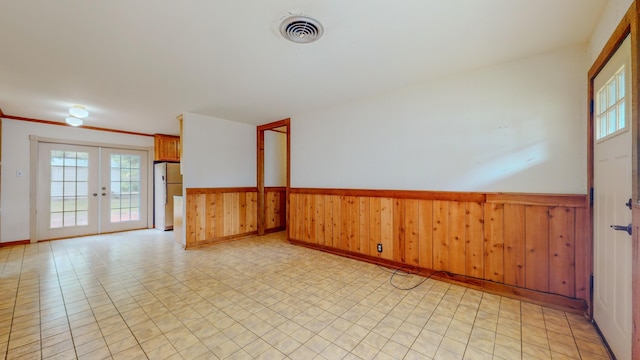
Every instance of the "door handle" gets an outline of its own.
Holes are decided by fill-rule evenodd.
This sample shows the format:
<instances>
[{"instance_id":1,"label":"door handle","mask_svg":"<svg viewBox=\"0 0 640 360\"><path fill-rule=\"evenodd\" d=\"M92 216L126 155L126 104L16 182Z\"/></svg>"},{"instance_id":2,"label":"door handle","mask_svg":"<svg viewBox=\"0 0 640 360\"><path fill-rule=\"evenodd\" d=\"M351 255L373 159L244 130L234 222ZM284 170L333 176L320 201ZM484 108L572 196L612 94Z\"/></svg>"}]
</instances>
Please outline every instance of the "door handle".
<instances>
[{"instance_id":1,"label":"door handle","mask_svg":"<svg viewBox=\"0 0 640 360\"><path fill-rule=\"evenodd\" d=\"M95 197L99 194L96 193L91 194Z\"/></svg>"},{"instance_id":2,"label":"door handle","mask_svg":"<svg viewBox=\"0 0 640 360\"><path fill-rule=\"evenodd\" d=\"M620 231L625 231L630 235L632 235L632 224L628 224L627 226L617 225L611 225L610 227L615 230Z\"/></svg>"},{"instance_id":3,"label":"door handle","mask_svg":"<svg viewBox=\"0 0 640 360\"><path fill-rule=\"evenodd\" d=\"M100 195L105 196L106 196L106 192L105 194L104 192Z\"/></svg>"}]
</instances>

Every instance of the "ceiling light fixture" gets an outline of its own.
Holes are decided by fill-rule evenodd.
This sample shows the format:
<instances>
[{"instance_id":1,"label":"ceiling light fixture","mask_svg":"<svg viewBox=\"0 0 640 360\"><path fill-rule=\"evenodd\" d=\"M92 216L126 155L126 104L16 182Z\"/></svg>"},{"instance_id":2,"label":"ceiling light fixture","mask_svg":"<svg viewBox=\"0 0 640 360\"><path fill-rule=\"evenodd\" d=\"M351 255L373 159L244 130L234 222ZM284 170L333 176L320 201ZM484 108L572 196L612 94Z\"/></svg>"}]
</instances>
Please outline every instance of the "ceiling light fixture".
<instances>
[{"instance_id":1,"label":"ceiling light fixture","mask_svg":"<svg viewBox=\"0 0 640 360\"><path fill-rule=\"evenodd\" d=\"M70 125L75 127L80 126L83 124L83 120L75 117L67 117L65 120L66 123Z\"/></svg>"},{"instance_id":2,"label":"ceiling light fixture","mask_svg":"<svg viewBox=\"0 0 640 360\"><path fill-rule=\"evenodd\" d=\"M83 119L87 117L88 117L89 113L85 108L84 106L80 105L73 105L69 110L69 114L76 118Z\"/></svg>"}]
</instances>

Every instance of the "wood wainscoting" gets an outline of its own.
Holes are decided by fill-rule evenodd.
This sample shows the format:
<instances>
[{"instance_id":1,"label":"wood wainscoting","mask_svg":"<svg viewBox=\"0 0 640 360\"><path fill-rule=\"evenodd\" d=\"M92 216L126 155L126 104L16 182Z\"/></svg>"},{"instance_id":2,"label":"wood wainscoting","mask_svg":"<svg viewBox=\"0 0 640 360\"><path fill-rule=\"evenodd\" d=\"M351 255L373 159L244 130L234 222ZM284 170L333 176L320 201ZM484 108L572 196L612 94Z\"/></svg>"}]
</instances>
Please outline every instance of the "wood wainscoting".
<instances>
[{"instance_id":1,"label":"wood wainscoting","mask_svg":"<svg viewBox=\"0 0 640 360\"><path fill-rule=\"evenodd\" d=\"M286 229L286 187L265 187L265 215L266 231L267 233L279 231Z\"/></svg>"},{"instance_id":2,"label":"wood wainscoting","mask_svg":"<svg viewBox=\"0 0 640 360\"><path fill-rule=\"evenodd\" d=\"M186 241L185 248L187 249L235 239L255 234L257 233L257 187L236 187L234 188L186 188ZM284 229L286 225L286 187L270 187L265 188L267 231L276 231Z\"/></svg>"},{"instance_id":3,"label":"wood wainscoting","mask_svg":"<svg viewBox=\"0 0 640 360\"><path fill-rule=\"evenodd\" d=\"M292 242L368 261L408 268L425 273L436 271L446 272L445 278L456 279L468 278L472 284L486 284L480 287L496 289L496 284L502 285L502 291L584 311L589 301L589 263L588 204L586 195L555 195L374 190L310 189L295 188L290 191L290 210L289 237ZM382 253L377 251L378 244L382 244Z\"/></svg>"}]
</instances>

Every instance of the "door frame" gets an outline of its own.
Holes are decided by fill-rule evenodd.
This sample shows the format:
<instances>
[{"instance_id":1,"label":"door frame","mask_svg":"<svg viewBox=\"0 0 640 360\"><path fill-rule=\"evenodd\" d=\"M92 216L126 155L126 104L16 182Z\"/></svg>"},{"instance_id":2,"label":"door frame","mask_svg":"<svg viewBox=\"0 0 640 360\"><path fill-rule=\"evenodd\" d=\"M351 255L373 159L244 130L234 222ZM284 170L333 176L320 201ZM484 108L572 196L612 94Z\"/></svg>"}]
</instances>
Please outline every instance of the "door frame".
<instances>
[{"instance_id":1,"label":"door frame","mask_svg":"<svg viewBox=\"0 0 640 360\"><path fill-rule=\"evenodd\" d=\"M30 205L30 243L34 244L38 242L37 219L37 191L38 185L37 181L38 177L38 150L40 142L47 143L52 143L109 148L144 151L147 151L147 173L153 173L153 155L154 147L149 147L95 142L85 141L79 141L67 139L53 138L29 135L30 145L30 174L29 178L30 188L30 197L29 201ZM153 187L152 179L147 175L147 229L153 222L153 194L149 192Z\"/></svg>"},{"instance_id":2,"label":"door frame","mask_svg":"<svg viewBox=\"0 0 640 360\"><path fill-rule=\"evenodd\" d=\"M589 231L588 248L588 278L593 274L593 242L594 238L593 213L594 156L594 80L628 35L631 36L631 57L632 85L631 110L632 140L632 196L633 200L632 217L633 228L632 245L632 304L640 302L640 184L638 184L640 167L638 153L640 141L640 133L638 117L639 113L640 79L640 67L639 50L640 42L638 38L640 28L639 21L640 2L634 1L631 5L594 62L588 72L588 91L587 166L587 188L590 194L590 200L588 216ZM640 307L632 307L632 358L640 357ZM589 319L593 320L593 295L592 282L589 282L589 294L587 298L588 312Z\"/></svg>"},{"instance_id":3,"label":"door frame","mask_svg":"<svg viewBox=\"0 0 640 360\"><path fill-rule=\"evenodd\" d=\"M290 125L290 118L286 118L281 120L258 126L257 127L257 232L258 236L265 235L266 229L265 204L264 168L265 162L265 131L270 131L277 128L285 127L286 131L286 206L286 233L287 241L289 238L289 206L290 184L290 138L291 134Z\"/></svg>"}]
</instances>

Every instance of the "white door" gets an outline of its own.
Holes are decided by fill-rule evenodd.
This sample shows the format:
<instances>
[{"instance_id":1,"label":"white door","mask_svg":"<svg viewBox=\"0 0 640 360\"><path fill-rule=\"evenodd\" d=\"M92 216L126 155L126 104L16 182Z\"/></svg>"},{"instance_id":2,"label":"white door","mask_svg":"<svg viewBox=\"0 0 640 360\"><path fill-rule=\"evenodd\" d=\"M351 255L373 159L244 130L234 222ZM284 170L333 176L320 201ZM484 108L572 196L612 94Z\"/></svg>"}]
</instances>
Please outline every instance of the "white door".
<instances>
[{"instance_id":1,"label":"white door","mask_svg":"<svg viewBox=\"0 0 640 360\"><path fill-rule=\"evenodd\" d=\"M92 147L45 143L39 143L38 159L37 219L38 239L52 239L84 235L98 233L98 208L99 200L98 189L99 155L98 148Z\"/></svg>"},{"instance_id":2,"label":"white door","mask_svg":"<svg viewBox=\"0 0 640 360\"><path fill-rule=\"evenodd\" d=\"M50 143L40 142L38 153L37 222L37 240L61 238L143 228L147 228L147 153L143 151Z\"/></svg>"},{"instance_id":3,"label":"white door","mask_svg":"<svg viewBox=\"0 0 640 360\"><path fill-rule=\"evenodd\" d=\"M102 165L100 193L102 198L101 207L101 232L109 232L147 228L147 153L142 151L106 148L102 148Z\"/></svg>"},{"instance_id":4,"label":"white door","mask_svg":"<svg viewBox=\"0 0 640 360\"><path fill-rule=\"evenodd\" d=\"M619 359L631 359L632 308L631 303L631 266L632 254L631 237L626 231L613 229L611 225L626 226L632 222L631 209L625 204L630 200L632 193L631 153L632 141L630 106L631 102L631 55L629 38L627 38L594 81L595 98L594 115L594 130L595 134L594 151L594 294L593 298L594 318L615 355Z\"/></svg>"}]
</instances>

